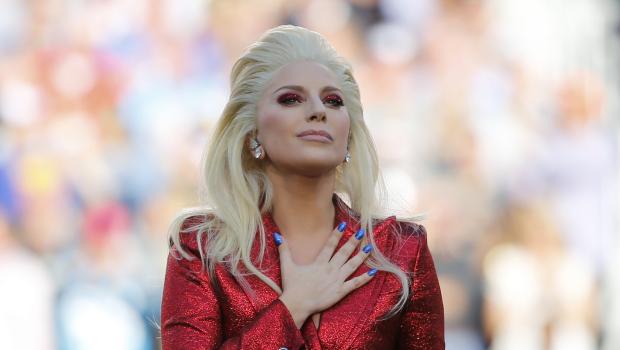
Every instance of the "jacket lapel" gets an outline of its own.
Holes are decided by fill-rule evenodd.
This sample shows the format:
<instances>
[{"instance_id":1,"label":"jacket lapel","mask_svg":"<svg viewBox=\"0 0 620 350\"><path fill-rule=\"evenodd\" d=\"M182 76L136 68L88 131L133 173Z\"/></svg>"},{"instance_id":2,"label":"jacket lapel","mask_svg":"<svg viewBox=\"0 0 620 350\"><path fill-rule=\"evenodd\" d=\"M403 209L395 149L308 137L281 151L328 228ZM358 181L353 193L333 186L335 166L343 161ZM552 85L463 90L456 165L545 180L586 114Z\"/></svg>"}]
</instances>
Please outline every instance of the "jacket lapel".
<instances>
[{"instance_id":1,"label":"jacket lapel","mask_svg":"<svg viewBox=\"0 0 620 350\"><path fill-rule=\"evenodd\" d=\"M262 271L265 275L282 289L279 255L272 237L273 233L278 231L277 227L270 214L268 213L263 215L262 220L265 231L265 249L262 263L258 258L260 254L260 231L257 231L251 252L251 258L257 268ZM280 296L270 286L254 275L249 275L245 277L252 291L244 290L252 304L256 313L263 309Z\"/></svg>"}]
</instances>

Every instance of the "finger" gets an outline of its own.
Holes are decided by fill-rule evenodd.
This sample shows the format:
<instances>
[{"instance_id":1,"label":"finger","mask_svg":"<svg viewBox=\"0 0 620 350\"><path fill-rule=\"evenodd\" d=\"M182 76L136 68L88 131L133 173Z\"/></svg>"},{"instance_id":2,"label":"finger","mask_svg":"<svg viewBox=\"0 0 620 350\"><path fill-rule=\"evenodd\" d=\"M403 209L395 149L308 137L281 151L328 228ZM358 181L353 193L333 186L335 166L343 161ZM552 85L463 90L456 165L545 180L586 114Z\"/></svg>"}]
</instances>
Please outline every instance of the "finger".
<instances>
[{"instance_id":1,"label":"finger","mask_svg":"<svg viewBox=\"0 0 620 350\"><path fill-rule=\"evenodd\" d=\"M280 233L276 232L273 233L273 238L275 243L278 248L281 263L283 262L288 263L292 262L292 259L290 251L288 248L288 245L284 240Z\"/></svg>"},{"instance_id":2,"label":"finger","mask_svg":"<svg viewBox=\"0 0 620 350\"><path fill-rule=\"evenodd\" d=\"M354 257L350 259L342 266L341 271L342 277L347 278L360 266L369 255L372 250L372 244L367 244L364 248L360 249L358 253Z\"/></svg>"},{"instance_id":3,"label":"finger","mask_svg":"<svg viewBox=\"0 0 620 350\"><path fill-rule=\"evenodd\" d=\"M339 268L347 261L358 244L365 234L365 231L362 227L355 235L351 236L347 242L337 251L330 261L330 263Z\"/></svg>"},{"instance_id":4,"label":"finger","mask_svg":"<svg viewBox=\"0 0 620 350\"><path fill-rule=\"evenodd\" d=\"M328 262L332 256L337 246L338 242L339 242L346 227L346 222L343 221L334 229L329 238L324 245L316 259L317 262Z\"/></svg>"},{"instance_id":5,"label":"finger","mask_svg":"<svg viewBox=\"0 0 620 350\"><path fill-rule=\"evenodd\" d=\"M347 281L343 285L343 292L347 295L352 291L362 286L368 282L374 277L377 272L377 269L372 269L367 272L361 275L353 278Z\"/></svg>"}]
</instances>

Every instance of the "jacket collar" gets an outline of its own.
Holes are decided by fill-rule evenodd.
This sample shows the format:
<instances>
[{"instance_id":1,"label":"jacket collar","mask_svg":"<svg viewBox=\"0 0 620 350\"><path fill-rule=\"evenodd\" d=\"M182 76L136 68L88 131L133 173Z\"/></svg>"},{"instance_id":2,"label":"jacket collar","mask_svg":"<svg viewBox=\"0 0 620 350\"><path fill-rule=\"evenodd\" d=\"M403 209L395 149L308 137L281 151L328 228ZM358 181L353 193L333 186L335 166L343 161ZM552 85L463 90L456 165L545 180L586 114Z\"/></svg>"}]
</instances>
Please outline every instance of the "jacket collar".
<instances>
[{"instance_id":1,"label":"jacket collar","mask_svg":"<svg viewBox=\"0 0 620 350\"><path fill-rule=\"evenodd\" d=\"M309 317L302 330L306 339L313 343L318 344L320 337L321 341L332 339L346 339L351 343L355 337L361 322L367 321L373 309L385 279L385 273L379 273L370 282L351 293L329 309L322 312L320 324L318 331ZM279 252L272 237L272 233L280 231L272 216L271 212L267 212L262 215L265 234L265 248L263 260L258 267L269 278L281 288L282 284L280 270ZM335 206L334 228L344 220L347 224L336 250L338 249L360 228L359 217L335 192L331 198ZM279 296L274 290L256 276L250 274L246 279L254 293L254 298L247 290L246 293L256 312L263 309ZM396 219L394 215L385 219L376 221L373 226L373 233L376 245L384 254L391 249L392 241L387 234L383 234ZM260 239L258 231L251 253L251 260L257 262L260 254ZM363 263L350 277L358 276L370 269ZM364 296L353 299L349 296L356 293ZM347 319L343 321L342 314L348 315ZM340 344L339 348L347 348Z\"/></svg>"}]
</instances>

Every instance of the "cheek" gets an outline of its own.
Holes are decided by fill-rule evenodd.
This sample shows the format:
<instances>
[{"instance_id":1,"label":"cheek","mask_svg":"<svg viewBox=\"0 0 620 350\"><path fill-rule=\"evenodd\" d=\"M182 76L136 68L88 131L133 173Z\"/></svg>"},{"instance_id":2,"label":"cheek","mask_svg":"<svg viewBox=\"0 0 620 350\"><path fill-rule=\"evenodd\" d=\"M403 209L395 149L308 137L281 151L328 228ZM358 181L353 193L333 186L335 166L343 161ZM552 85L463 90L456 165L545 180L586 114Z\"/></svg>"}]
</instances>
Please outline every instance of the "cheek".
<instances>
[{"instance_id":1,"label":"cheek","mask_svg":"<svg viewBox=\"0 0 620 350\"><path fill-rule=\"evenodd\" d=\"M339 122L334 125L334 130L343 141L344 144L346 145L348 141L348 137L350 128L350 119L348 115L349 114L345 114L343 118L339 119Z\"/></svg>"},{"instance_id":2,"label":"cheek","mask_svg":"<svg viewBox=\"0 0 620 350\"><path fill-rule=\"evenodd\" d=\"M281 139L286 135L292 132L291 120L292 120L290 115L280 108L265 108L257 115L257 122L261 140L262 140L263 144L270 145L278 144Z\"/></svg>"}]
</instances>

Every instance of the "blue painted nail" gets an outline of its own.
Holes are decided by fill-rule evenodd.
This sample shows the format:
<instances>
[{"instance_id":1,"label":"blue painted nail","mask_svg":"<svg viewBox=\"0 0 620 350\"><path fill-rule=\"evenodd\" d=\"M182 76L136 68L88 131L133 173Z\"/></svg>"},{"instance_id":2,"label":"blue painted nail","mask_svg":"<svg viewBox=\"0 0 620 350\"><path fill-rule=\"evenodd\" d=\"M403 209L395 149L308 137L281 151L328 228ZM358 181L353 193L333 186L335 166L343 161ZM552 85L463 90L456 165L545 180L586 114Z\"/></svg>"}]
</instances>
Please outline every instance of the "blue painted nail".
<instances>
[{"instance_id":1,"label":"blue painted nail","mask_svg":"<svg viewBox=\"0 0 620 350\"><path fill-rule=\"evenodd\" d=\"M372 249L372 248L371 244L366 244L368 245L364 246L363 251L365 253L369 253Z\"/></svg>"},{"instance_id":2,"label":"blue painted nail","mask_svg":"<svg viewBox=\"0 0 620 350\"><path fill-rule=\"evenodd\" d=\"M337 228L339 232L343 232L346 227L346 222L342 221L344 222L341 222Z\"/></svg>"},{"instance_id":3,"label":"blue painted nail","mask_svg":"<svg viewBox=\"0 0 620 350\"><path fill-rule=\"evenodd\" d=\"M282 244L282 237L278 232L274 232L273 235L273 236L276 246L278 246Z\"/></svg>"},{"instance_id":4,"label":"blue painted nail","mask_svg":"<svg viewBox=\"0 0 620 350\"><path fill-rule=\"evenodd\" d=\"M375 268L373 268L367 272L369 276L373 276L377 273L377 269Z\"/></svg>"},{"instance_id":5,"label":"blue painted nail","mask_svg":"<svg viewBox=\"0 0 620 350\"><path fill-rule=\"evenodd\" d=\"M361 240L365 233L365 231L362 227L361 229L359 229L355 235L355 237L357 240Z\"/></svg>"}]
</instances>

